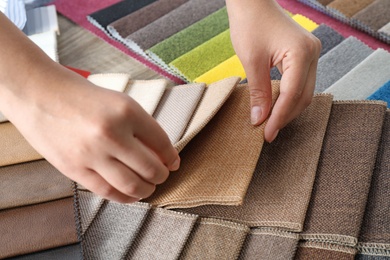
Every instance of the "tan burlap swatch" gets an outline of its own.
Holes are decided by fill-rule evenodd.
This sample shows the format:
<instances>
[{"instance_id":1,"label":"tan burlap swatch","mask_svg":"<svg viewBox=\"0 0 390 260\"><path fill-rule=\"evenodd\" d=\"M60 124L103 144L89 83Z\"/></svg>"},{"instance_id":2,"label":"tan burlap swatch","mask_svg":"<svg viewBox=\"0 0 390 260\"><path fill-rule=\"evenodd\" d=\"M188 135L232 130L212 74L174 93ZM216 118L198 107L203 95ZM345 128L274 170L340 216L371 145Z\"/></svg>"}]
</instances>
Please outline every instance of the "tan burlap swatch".
<instances>
[{"instance_id":1,"label":"tan burlap swatch","mask_svg":"<svg viewBox=\"0 0 390 260\"><path fill-rule=\"evenodd\" d=\"M309 242L300 242L294 259L297 260L354 260L356 252L355 248L330 243L322 242L312 242L314 241Z\"/></svg>"},{"instance_id":2,"label":"tan burlap swatch","mask_svg":"<svg viewBox=\"0 0 390 260\"><path fill-rule=\"evenodd\" d=\"M303 239L321 241L328 241L352 246L356 244L363 218L376 156L386 109L386 104L382 102L364 101L340 101L333 104L327 131L325 136L312 194L304 226L304 231L301 235Z\"/></svg>"},{"instance_id":3,"label":"tan burlap swatch","mask_svg":"<svg viewBox=\"0 0 390 260\"><path fill-rule=\"evenodd\" d=\"M0 258L10 257L39 251L72 244L78 242L76 230L75 219L73 204L73 197L34 205L0 211Z\"/></svg>"},{"instance_id":4,"label":"tan burlap swatch","mask_svg":"<svg viewBox=\"0 0 390 260\"><path fill-rule=\"evenodd\" d=\"M200 218L196 224L179 259L190 259L192 260L197 259L201 260L206 259L210 260L237 259L244 243L246 237L249 232L249 228L247 226L227 221L208 218Z\"/></svg>"},{"instance_id":5,"label":"tan burlap swatch","mask_svg":"<svg viewBox=\"0 0 390 260\"><path fill-rule=\"evenodd\" d=\"M94 84L101 87L112 90L120 92L124 91L129 81L130 77L130 75L121 73L106 73L102 74L93 74L88 76L88 80L92 82Z\"/></svg>"},{"instance_id":6,"label":"tan burlap swatch","mask_svg":"<svg viewBox=\"0 0 390 260\"><path fill-rule=\"evenodd\" d=\"M133 242L150 208L149 204L143 203L127 204L123 204L105 201L95 218L85 233L83 239L84 240L83 247L84 255L85 259L97 260L118 259L124 259L129 248Z\"/></svg>"},{"instance_id":7,"label":"tan burlap swatch","mask_svg":"<svg viewBox=\"0 0 390 260\"><path fill-rule=\"evenodd\" d=\"M103 204L104 203L104 199L98 196L93 193L79 189L78 192L80 207L80 214L81 222L82 234L84 234L89 227L92 222L95 218L99 210Z\"/></svg>"},{"instance_id":8,"label":"tan burlap swatch","mask_svg":"<svg viewBox=\"0 0 390 260\"><path fill-rule=\"evenodd\" d=\"M62 174L49 163L45 160L39 160L15 165L0 167L0 210L10 208L40 203L73 196L72 183L69 179Z\"/></svg>"},{"instance_id":9,"label":"tan burlap swatch","mask_svg":"<svg viewBox=\"0 0 390 260\"><path fill-rule=\"evenodd\" d=\"M181 213L159 208L151 209L134 242L131 246L126 258L130 260L137 259L143 260L146 259L162 259L166 260L173 259L178 259L179 256L192 230L197 219L196 215Z\"/></svg>"},{"instance_id":10,"label":"tan burlap swatch","mask_svg":"<svg viewBox=\"0 0 390 260\"><path fill-rule=\"evenodd\" d=\"M0 153L0 166L3 166L20 163L41 159L43 157L37 152L36 152L15 127L12 123L7 122L0 124L0 142L1 146Z\"/></svg>"},{"instance_id":11,"label":"tan burlap swatch","mask_svg":"<svg viewBox=\"0 0 390 260\"><path fill-rule=\"evenodd\" d=\"M263 134L264 124L256 127L250 124L250 115L249 92L247 85L241 85L236 88L220 110L204 128L185 148L181 153L181 166L179 170L171 174L165 183L157 187L156 192L146 201L154 205L163 206L171 208L184 208L209 204L238 205L242 203L255 168L264 140ZM273 83L273 98L276 99L279 91L278 84Z\"/></svg>"},{"instance_id":12,"label":"tan burlap swatch","mask_svg":"<svg viewBox=\"0 0 390 260\"><path fill-rule=\"evenodd\" d=\"M183 211L203 216L213 217L236 221L252 226L270 226L287 228L292 231L302 231L307 208L309 203L318 162L332 104L332 96L320 94L314 97L310 106L296 119L281 130L276 140L270 144L265 144L263 149L243 204L237 207L214 205L204 206L187 209Z\"/></svg>"},{"instance_id":13,"label":"tan burlap swatch","mask_svg":"<svg viewBox=\"0 0 390 260\"><path fill-rule=\"evenodd\" d=\"M284 260L293 259L296 251L299 239L298 233L289 232L281 229L264 227L266 228L255 228L251 229L249 234L247 237L239 257L240 260L261 259Z\"/></svg>"}]
</instances>

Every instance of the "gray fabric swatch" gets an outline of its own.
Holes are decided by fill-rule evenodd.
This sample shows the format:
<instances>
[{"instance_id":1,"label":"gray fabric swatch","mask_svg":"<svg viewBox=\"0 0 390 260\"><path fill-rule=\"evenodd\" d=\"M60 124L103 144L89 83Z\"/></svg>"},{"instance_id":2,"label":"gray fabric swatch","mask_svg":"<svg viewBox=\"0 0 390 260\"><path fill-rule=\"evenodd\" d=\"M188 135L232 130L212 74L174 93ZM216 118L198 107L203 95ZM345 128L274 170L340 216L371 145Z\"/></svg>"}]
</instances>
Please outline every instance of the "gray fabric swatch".
<instances>
[{"instance_id":1,"label":"gray fabric swatch","mask_svg":"<svg viewBox=\"0 0 390 260\"><path fill-rule=\"evenodd\" d=\"M82 250L81 243L77 243L77 244L60 247L34 253L26 255L19 256L11 258L9 259L16 260L44 260L48 259L48 260L52 259L59 260L75 260L79 259L79 260L83 259L82 254Z\"/></svg>"},{"instance_id":2,"label":"gray fabric swatch","mask_svg":"<svg viewBox=\"0 0 390 260\"><path fill-rule=\"evenodd\" d=\"M81 210L80 211L82 234L84 234L96 216L99 210L103 204L104 203L104 199L88 191L78 190L79 196L79 201Z\"/></svg>"},{"instance_id":3,"label":"gray fabric swatch","mask_svg":"<svg viewBox=\"0 0 390 260\"><path fill-rule=\"evenodd\" d=\"M368 255L362 254L358 254L355 256L355 260L389 260L390 258L390 257L384 256Z\"/></svg>"},{"instance_id":4,"label":"gray fabric swatch","mask_svg":"<svg viewBox=\"0 0 390 260\"><path fill-rule=\"evenodd\" d=\"M386 51L382 49L378 49L347 74L323 92L334 94L334 100L363 100L365 99L383 85L390 79L390 54Z\"/></svg>"},{"instance_id":5,"label":"gray fabric swatch","mask_svg":"<svg viewBox=\"0 0 390 260\"><path fill-rule=\"evenodd\" d=\"M316 87L315 92L317 93L322 92L329 87L355 67L371 54L372 54L373 50L362 42L356 38L351 36L346 39L341 43L322 57L320 59L318 63L317 70Z\"/></svg>"}]
</instances>

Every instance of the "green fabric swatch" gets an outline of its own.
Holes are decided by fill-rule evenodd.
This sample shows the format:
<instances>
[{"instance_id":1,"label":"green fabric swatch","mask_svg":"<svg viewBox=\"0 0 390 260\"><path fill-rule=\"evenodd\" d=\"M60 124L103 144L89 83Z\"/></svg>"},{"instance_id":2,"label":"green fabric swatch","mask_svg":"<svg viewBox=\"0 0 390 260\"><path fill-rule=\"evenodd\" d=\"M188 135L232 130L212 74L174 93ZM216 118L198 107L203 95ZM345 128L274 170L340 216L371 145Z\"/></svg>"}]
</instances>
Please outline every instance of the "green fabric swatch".
<instances>
[{"instance_id":1,"label":"green fabric swatch","mask_svg":"<svg viewBox=\"0 0 390 260\"><path fill-rule=\"evenodd\" d=\"M177 58L212 38L228 29L229 25L228 17L226 7L224 7L192 25L161 42L146 51L150 56L163 63L168 64Z\"/></svg>"},{"instance_id":2,"label":"green fabric swatch","mask_svg":"<svg viewBox=\"0 0 390 260\"><path fill-rule=\"evenodd\" d=\"M228 29L204 43L202 44L171 62L169 65L175 70L189 81L192 81L199 76L203 74L217 65L231 57L235 54L230 38L230 30Z\"/></svg>"}]
</instances>

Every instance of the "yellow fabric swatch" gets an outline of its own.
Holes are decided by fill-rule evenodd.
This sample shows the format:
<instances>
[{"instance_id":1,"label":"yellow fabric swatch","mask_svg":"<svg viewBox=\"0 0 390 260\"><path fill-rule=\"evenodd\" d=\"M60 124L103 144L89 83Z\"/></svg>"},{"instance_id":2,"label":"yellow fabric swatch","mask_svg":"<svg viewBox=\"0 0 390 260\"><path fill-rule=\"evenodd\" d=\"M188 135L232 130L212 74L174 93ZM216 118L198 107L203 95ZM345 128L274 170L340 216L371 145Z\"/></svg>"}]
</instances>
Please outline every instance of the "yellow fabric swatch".
<instances>
[{"instance_id":1,"label":"yellow fabric swatch","mask_svg":"<svg viewBox=\"0 0 390 260\"><path fill-rule=\"evenodd\" d=\"M298 14L295 15L291 18L308 31L311 32L316 29L319 25L314 22L308 18L302 15Z\"/></svg>"}]
</instances>

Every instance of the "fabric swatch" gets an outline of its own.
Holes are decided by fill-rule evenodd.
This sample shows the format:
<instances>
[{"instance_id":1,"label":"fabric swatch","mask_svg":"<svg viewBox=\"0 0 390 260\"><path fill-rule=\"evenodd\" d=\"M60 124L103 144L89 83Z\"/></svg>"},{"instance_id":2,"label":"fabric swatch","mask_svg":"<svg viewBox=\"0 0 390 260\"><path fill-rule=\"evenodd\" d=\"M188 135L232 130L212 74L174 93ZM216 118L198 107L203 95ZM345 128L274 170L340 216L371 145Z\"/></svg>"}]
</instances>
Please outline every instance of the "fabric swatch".
<instances>
[{"instance_id":1,"label":"fabric swatch","mask_svg":"<svg viewBox=\"0 0 390 260\"><path fill-rule=\"evenodd\" d=\"M4 210L0 211L0 258L4 258L26 254L48 249L73 244L78 242L76 228L73 204L73 197L50 202L18 208Z\"/></svg>"},{"instance_id":2,"label":"fabric swatch","mask_svg":"<svg viewBox=\"0 0 390 260\"><path fill-rule=\"evenodd\" d=\"M379 30L379 29L387 24L390 20L390 1L386 0L376 0L356 14L352 17L354 21L356 21L367 29L371 30L375 32Z\"/></svg>"},{"instance_id":3,"label":"fabric swatch","mask_svg":"<svg viewBox=\"0 0 390 260\"><path fill-rule=\"evenodd\" d=\"M283 260L294 259L295 251L296 251L299 239L299 235L296 233L286 231L281 229L269 228L256 228L252 229L247 237L242 250L240 254L239 260L252 259L264 259Z\"/></svg>"},{"instance_id":4,"label":"fabric swatch","mask_svg":"<svg viewBox=\"0 0 390 260\"><path fill-rule=\"evenodd\" d=\"M150 23L154 21L168 13L181 5L189 1L187 0L160 0L152 3L140 9L113 22L107 26L107 29L114 38L121 39L125 38L129 35L146 26Z\"/></svg>"},{"instance_id":5,"label":"fabric swatch","mask_svg":"<svg viewBox=\"0 0 390 260\"><path fill-rule=\"evenodd\" d=\"M305 29L310 32L314 31L318 26L318 24L317 24L308 18L300 14L297 14L293 16L292 15L292 19Z\"/></svg>"},{"instance_id":6,"label":"fabric swatch","mask_svg":"<svg viewBox=\"0 0 390 260\"><path fill-rule=\"evenodd\" d=\"M383 85L390 79L390 70L388 69L390 66L390 54L386 51L382 49L378 49L369 56L357 66L327 89L324 92L330 93L334 95L335 100L360 100L365 99Z\"/></svg>"},{"instance_id":7,"label":"fabric swatch","mask_svg":"<svg viewBox=\"0 0 390 260\"><path fill-rule=\"evenodd\" d=\"M388 260L389 258L390 257L384 256L373 255L363 254L358 254L355 256L355 260Z\"/></svg>"},{"instance_id":8,"label":"fabric swatch","mask_svg":"<svg viewBox=\"0 0 390 260\"><path fill-rule=\"evenodd\" d=\"M390 22L387 23L387 24L378 30L378 32L386 34L388 36L390 36Z\"/></svg>"},{"instance_id":9,"label":"fabric swatch","mask_svg":"<svg viewBox=\"0 0 390 260\"><path fill-rule=\"evenodd\" d=\"M211 260L230 259L237 259L246 237L249 232L249 228L247 226L231 222L216 219L202 218L197 222L191 235L181 255L180 259L207 259Z\"/></svg>"},{"instance_id":10,"label":"fabric swatch","mask_svg":"<svg viewBox=\"0 0 390 260\"><path fill-rule=\"evenodd\" d=\"M8 121L4 115L0 112L0 123L7 122Z\"/></svg>"},{"instance_id":11,"label":"fabric swatch","mask_svg":"<svg viewBox=\"0 0 390 260\"><path fill-rule=\"evenodd\" d=\"M203 74L217 65L231 57L235 54L235 52L230 39L230 30L228 29L197 47L174 60L169 65L181 75L189 81L192 81L199 76Z\"/></svg>"},{"instance_id":12,"label":"fabric swatch","mask_svg":"<svg viewBox=\"0 0 390 260\"><path fill-rule=\"evenodd\" d=\"M346 39L333 49L325 55L319 59L317 70L316 86L315 93L322 92L328 88L345 75L351 70L359 64L370 55L373 53L373 50L355 37L349 37Z\"/></svg>"},{"instance_id":13,"label":"fabric swatch","mask_svg":"<svg viewBox=\"0 0 390 260\"><path fill-rule=\"evenodd\" d=\"M112 259L123 259L126 255L126 253L133 242L138 232L141 227L150 208L148 204L143 203L127 204L123 204L106 201L103 205L98 214L84 235L83 251L85 259L101 260Z\"/></svg>"},{"instance_id":14,"label":"fabric swatch","mask_svg":"<svg viewBox=\"0 0 390 260\"><path fill-rule=\"evenodd\" d=\"M69 66L65 66L65 67L82 76L85 78L89 78L87 77L91 75L91 72L84 70L83 70Z\"/></svg>"},{"instance_id":15,"label":"fabric swatch","mask_svg":"<svg viewBox=\"0 0 390 260\"><path fill-rule=\"evenodd\" d=\"M30 205L54 200L73 196L72 182L45 160L38 160L40 161L29 162L10 166L0 167L0 210L21 206Z\"/></svg>"},{"instance_id":16,"label":"fabric swatch","mask_svg":"<svg viewBox=\"0 0 390 260\"><path fill-rule=\"evenodd\" d=\"M149 114L152 115L155 111L168 85L168 81L164 79L156 79L154 80L130 80L126 88L125 92L132 98L139 103L144 110Z\"/></svg>"},{"instance_id":17,"label":"fabric swatch","mask_svg":"<svg viewBox=\"0 0 390 260\"><path fill-rule=\"evenodd\" d=\"M138 259L142 260L147 259L178 259L179 256L190 234L197 219L196 215L185 214L159 208L156 208L151 210L146 219L139 232L126 257L126 259Z\"/></svg>"},{"instance_id":18,"label":"fabric swatch","mask_svg":"<svg viewBox=\"0 0 390 260\"><path fill-rule=\"evenodd\" d=\"M341 260L354 260L355 255L356 253L356 249L341 245L323 242L305 241L307 242L300 242L294 259L297 260L330 260L334 259Z\"/></svg>"},{"instance_id":19,"label":"fabric swatch","mask_svg":"<svg viewBox=\"0 0 390 260\"><path fill-rule=\"evenodd\" d=\"M235 55L230 58L224 61L217 65L213 68L206 72L202 75L195 79L194 82L204 83L209 84L213 83L228 77L232 77L234 76L242 78L246 78L246 74L244 69L237 55Z\"/></svg>"},{"instance_id":20,"label":"fabric swatch","mask_svg":"<svg viewBox=\"0 0 390 260\"><path fill-rule=\"evenodd\" d=\"M333 9L346 17L350 18L357 13L365 8L373 2L375 1L373 0L361 0L357 1L345 0L335 0L328 4L327 8Z\"/></svg>"},{"instance_id":21,"label":"fabric swatch","mask_svg":"<svg viewBox=\"0 0 390 260\"><path fill-rule=\"evenodd\" d=\"M168 64L177 58L193 49L203 43L207 41L226 30L229 28L228 16L226 7L224 7L190 26L182 30L161 42L155 45L145 52L155 60L162 64Z\"/></svg>"},{"instance_id":22,"label":"fabric swatch","mask_svg":"<svg viewBox=\"0 0 390 260\"><path fill-rule=\"evenodd\" d=\"M376 91L367 98L369 100L381 100L387 102L387 107L390 108L390 81L389 81L386 83Z\"/></svg>"},{"instance_id":23,"label":"fabric swatch","mask_svg":"<svg viewBox=\"0 0 390 260\"><path fill-rule=\"evenodd\" d=\"M0 166L4 166L9 165L31 161L35 160L42 159L42 156L35 151L14 126L13 124L8 122L0 124L0 142L1 146L0 153Z\"/></svg>"},{"instance_id":24,"label":"fabric swatch","mask_svg":"<svg viewBox=\"0 0 390 260\"><path fill-rule=\"evenodd\" d=\"M157 0L145 0L141 1L135 0L124 0L97 11L87 16L88 21L89 21L98 28L106 32L106 27L113 22L123 17L144 7L156 1Z\"/></svg>"},{"instance_id":25,"label":"fabric swatch","mask_svg":"<svg viewBox=\"0 0 390 260\"><path fill-rule=\"evenodd\" d=\"M73 260L81 260L83 259L82 254L82 250L81 243L77 243L77 244L60 247L55 248L26 255L19 256L11 258L13 260L33 260L52 259Z\"/></svg>"},{"instance_id":26,"label":"fabric swatch","mask_svg":"<svg viewBox=\"0 0 390 260\"><path fill-rule=\"evenodd\" d=\"M81 221L82 235L84 234L89 227L92 222L95 218L98 213L104 202L104 199L98 196L91 192L85 191L79 189L78 192L80 207L80 215Z\"/></svg>"},{"instance_id":27,"label":"fabric swatch","mask_svg":"<svg viewBox=\"0 0 390 260\"><path fill-rule=\"evenodd\" d=\"M153 116L162 128L167 134L172 144L174 144L179 141L185 130L204 92L205 84L195 83L193 84L189 84L167 88L156 109Z\"/></svg>"},{"instance_id":28,"label":"fabric swatch","mask_svg":"<svg viewBox=\"0 0 390 260\"><path fill-rule=\"evenodd\" d=\"M305 221L304 232L300 235L304 239L327 241L352 246L356 244L363 218L378 147L386 108L384 102L366 101L347 101L343 102L335 102L332 108L327 130L323 145L313 190Z\"/></svg>"},{"instance_id":29,"label":"fabric swatch","mask_svg":"<svg viewBox=\"0 0 390 260\"><path fill-rule=\"evenodd\" d=\"M225 4L225 0L215 0L211 1L205 0L191 0L177 8L168 14L153 22L132 34L127 37L125 42L129 48L139 53L140 53L148 49L178 32L200 20L223 7Z\"/></svg>"},{"instance_id":30,"label":"fabric swatch","mask_svg":"<svg viewBox=\"0 0 390 260\"><path fill-rule=\"evenodd\" d=\"M5 13L6 9L7 9L8 1L9 0L0 0L0 12Z\"/></svg>"},{"instance_id":31,"label":"fabric swatch","mask_svg":"<svg viewBox=\"0 0 390 260\"><path fill-rule=\"evenodd\" d=\"M41 33L30 35L27 37L36 44L40 49L44 51L46 55L50 57L53 60L57 62L59 61L57 49L57 32L53 31L49 31Z\"/></svg>"},{"instance_id":32,"label":"fabric swatch","mask_svg":"<svg viewBox=\"0 0 390 260\"><path fill-rule=\"evenodd\" d=\"M122 92L125 90L128 83L130 79L130 75L126 74L118 73L105 73L103 74L96 74L90 75L88 76L88 80L94 84L100 87L115 91Z\"/></svg>"},{"instance_id":33,"label":"fabric swatch","mask_svg":"<svg viewBox=\"0 0 390 260\"><path fill-rule=\"evenodd\" d=\"M57 17L56 9L54 5L48 5L50 6L45 6L28 10L26 13L27 17L27 21L25 26L22 31L27 35L32 35L41 33L50 32L48 31L59 33L59 29Z\"/></svg>"},{"instance_id":34,"label":"fabric swatch","mask_svg":"<svg viewBox=\"0 0 390 260\"><path fill-rule=\"evenodd\" d=\"M2 3L5 4L4 8L0 3L0 11L1 11L21 30L23 29L26 23L27 19L26 11L25 7L24 2L23 0L13 0L9 1L6 1Z\"/></svg>"},{"instance_id":35,"label":"fabric swatch","mask_svg":"<svg viewBox=\"0 0 390 260\"><path fill-rule=\"evenodd\" d=\"M235 88L237 84L240 79L236 77L230 77L214 83L207 86L204 91L203 96L194 112L192 117L182 137L174 146L179 152L203 129L219 110L223 105L229 97Z\"/></svg>"},{"instance_id":36,"label":"fabric swatch","mask_svg":"<svg viewBox=\"0 0 390 260\"><path fill-rule=\"evenodd\" d=\"M214 117L203 129L181 152L181 168L170 175L165 183L158 186L154 194L145 200L151 204L170 208L185 208L210 204L231 205L238 205L242 204L256 165L264 140L263 134L264 124L257 127L251 126L249 117L250 113L249 93L247 85L241 85L236 88L224 105ZM273 102L277 98L279 89L276 82L273 86Z\"/></svg>"},{"instance_id":37,"label":"fabric swatch","mask_svg":"<svg viewBox=\"0 0 390 260\"><path fill-rule=\"evenodd\" d=\"M322 145L332 104L332 97L328 95L320 95L314 97L310 106L296 119L281 130L276 140L269 144L265 144L259 159L246 195L243 205L235 207L215 205L203 206L182 210L186 212L206 217L220 218L242 223L254 227L258 226L279 227L298 232L302 230L310 198Z\"/></svg>"},{"instance_id":38,"label":"fabric swatch","mask_svg":"<svg viewBox=\"0 0 390 260\"><path fill-rule=\"evenodd\" d=\"M316 29L312 31L312 34L318 38L321 41L322 47L320 54L320 57L327 53L332 49L337 46L345 39L342 35L332 28L324 24L320 24Z\"/></svg>"}]
</instances>

